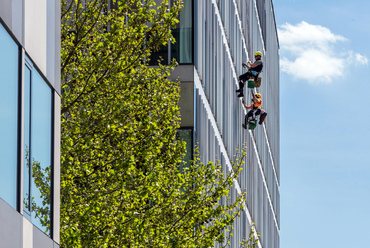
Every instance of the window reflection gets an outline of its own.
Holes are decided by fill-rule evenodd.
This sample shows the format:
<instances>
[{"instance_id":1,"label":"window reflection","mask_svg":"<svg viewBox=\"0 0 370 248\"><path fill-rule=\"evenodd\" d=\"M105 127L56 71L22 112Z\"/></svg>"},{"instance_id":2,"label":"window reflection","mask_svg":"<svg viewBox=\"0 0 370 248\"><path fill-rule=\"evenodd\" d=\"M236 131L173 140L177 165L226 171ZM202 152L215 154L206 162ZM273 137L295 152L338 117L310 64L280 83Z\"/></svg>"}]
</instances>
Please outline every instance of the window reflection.
<instances>
[{"instance_id":1,"label":"window reflection","mask_svg":"<svg viewBox=\"0 0 370 248\"><path fill-rule=\"evenodd\" d=\"M31 181L31 216L33 224L46 233L50 233L50 218L51 166L52 162L51 151L52 143L51 145L52 135L51 123L52 117L51 90L44 80L36 70L33 70L32 76L31 95L31 141L30 156L32 164L31 173L32 174Z\"/></svg>"},{"instance_id":2,"label":"window reflection","mask_svg":"<svg viewBox=\"0 0 370 248\"><path fill-rule=\"evenodd\" d=\"M26 58L27 63L24 66L23 110L23 127L24 137L21 143L23 147L18 146L18 137L20 122L21 120L18 118L20 97L19 70L19 50L18 46L12 39L3 26L0 24L0 115L0 197L14 208L17 209L17 185L23 185L18 181L18 149L23 149L24 156L23 189L24 193L23 198L23 204L24 216L28 217L39 229L50 235L51 183L52 149L52 91L38 72L32 67L32 63Z\"/></svg>"},{"instance_id":3,"label":"window reflection","mask_svg":"<svg viewBox=\"0 0 370 248\"><path fill-rule=\"evenodd\" d=\"M170 51L170 58L175 58L178 63L181 64L193 63L193 11L192 0L183 0L183 8L178 18L179 22L176 27L176 29L172 30L172 34L177 43L159 47L161 48L157 51L153 51L150 58L150 65L156 65L160 59L162 64L168 64L168 54Z\"/></svg>"},{"instance_id":4,"label":"window reflection","mask_svg":"<svg viewBox=\"0 0 370 248\"><path fill-rule=\"evenodd\" d=\"M192 36L193 31L192 22L193 16L192 9L192 0L183 0L183 7L182 11L179 16L179 22L176 29L172 31L172 33L177 43L171 45L171 57L174 57L180 63L192 63L192 52L193 40Z\"/></svg>"},{"instance_id":5,"label":"window reflection","mask_svg":"<svg viewBox=\"0 0 370 248\"><path fill-rule=\"evenodd\" d=\"M23 186L24 196L24 210L29 216L30 214L30 174L30 158L29 153L30 153L29 149L30 145L30 118L31 104L30 100L31 80L31 70L26 65L24 68L24 174Z\"/></svg>"},{"instance_id":6,"label":"window reflection","mask_svg":"<svg viewBox=\"0 0 370 248\"><path fill-rule=\"evenodd\" d=\"M17 137L18 92L18 48L16 44L9 35L0 23L0 88L1 86L0 95L0 159L0 197L14 208L16 208L17 202Z\"/></svg>"},{"instance_id":7,"label":"window reflection","mask_svg":"<svg viewBox=\"0 0 370 248\"><path fill-rule=\"evenodd\" d=\"M183 160L184 162L184 167L189 166L190 161L193 159L193 136L192 129L180 129L178 130L177 131L177 138L180 140L185 142L186 144L186 153Z\"/></svg>"}]
</instances>

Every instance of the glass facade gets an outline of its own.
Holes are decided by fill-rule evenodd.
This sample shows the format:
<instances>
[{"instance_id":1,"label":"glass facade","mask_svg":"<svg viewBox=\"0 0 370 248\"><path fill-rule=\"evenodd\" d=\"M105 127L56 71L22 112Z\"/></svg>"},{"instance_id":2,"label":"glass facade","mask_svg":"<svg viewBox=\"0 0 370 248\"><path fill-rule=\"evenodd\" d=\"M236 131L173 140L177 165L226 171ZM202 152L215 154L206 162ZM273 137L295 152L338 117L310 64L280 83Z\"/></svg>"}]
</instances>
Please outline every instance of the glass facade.
<instances>
[{"instance_id":1,"label":"glass facade","mask_svg":"<svg viewBox=\"0 0 370 248\"><path fill-rule=\"evenodd\" d=\"M0 93L0 114L1 118L0 125L0 197L18 211L18 199L22 199L23 215L46 234L50 235L51 213L51 198L52 194L51 181L53 145L53 91L27 56L20 56L20 48L1 24L0 27L0 84L2 89ZM19 196L20 188L23 188L23 197ZM23 169L23 182L19 175ZM21 61L25 61L24 65L20 67ZM23 153L23 159L19 155ZM23 164L23 168L19 166Z\"/></svg>"},{"instance_id":2,"label":"glass facade","mask_svg":"<svg viewBox=\"0 0 370 248\"><path fill-rule=\"evenodd\" d=\"M46 233L49 234L50 228L50 205L52 154L52 93L50 88L38 72L35 69L32 75L31 94L31 144L30 148L31 168L31 211L32 209L31 216L33 224Z\"/></svg>"},{"instance_id":3,"label":"glass facade","mask_svg":"<svg viewBox=\"0 0 370 248\"><path fill-rule=\"evenodd\" d=\"M179 64L193 64L193 0L183 0L183 4L184 6L178 18L179 22L176 27L176 29L172 30L172 34L176 42L174 44L170 43L166 46L161 46L159 50L152 53L150 60L150 64L153 65L157 64L160 59L162 64L168 64L172 59L176 59Z\"/></svg>"},{"instance_id":4,"label":"glass facade","mask_svg":"<svg viewBox=\"0 0 370 248\"><path fill-rule=\"evenodd\" d=\"M61 35L60 1L26 1L0 0L0 149L0 247L20 248L25 247L32 248L36 247L55 248L59 247L60 236L60 115L61 74L60 67Z\"/></svg>"},{"instance_id":5,"label":"glass facade","mask_svg":"<svg viewBox=\"0 0 370 248\"><path fill-rule=\"evenodd\" d=\"M171 45L171 58L175 58L179 64L189 64L193 63L193 7L192 0L183 0L183 4L184 6L179 16L179 22L176 29L172 31L172 33L177 43Z\"/></svg>"},{"instance_id":6,"label":"glass facade","mask_svg":"<svg viewBox=\"0 0 370 248\"><path fill-rule=\"evenodd\" d=\"M28 218L34 225L47 234L50 234L50 230L51 188L52 147L52 91L40 74L33 66L30 60L26 58L24 68L24 113L23 117L24 125L24 144L23 189L23 206L24 216Z\"/></svg>"},{"instance_id":7,"label":"glass facade","mask_svg":"<svg viewBox=\"0 0 370 248\"><path fill-rule=\"evenodd\" d=\"M177 131L177 138L180 140L185 142L186 144L186 152L185 156L183 160L185 162L185 166L189 161L193 160L193 131L192 129L188 129L182 128Z\"/></svg>"},{"instance_id":8,"label":"glass facade","mask_svg":"<svg viewBox=\"0 0 370 248\"><path fill-rule=\"evenodd\" d=\"M0 23L0 84L1 88L0 93L0 141L0 197L3 199L14 208L17 208L17 183L18 161L18 120L18 108L19 70L18 65L19 52L18 47L2 25Z\"/></svg>"},{"instance_id":9,"label":"glass facade","mask_svg":"<svg viewBox=\"0 0 370 248\"><path fill-rule=\"evenodd\" d=\"M31 204L30 185L31 171L30 166L32 162L30 155L30 137L31 121L30 120L31 110L31 65L25 65L24 68L24 148L23 146L24 152L24 166L23 170L24 174L23 179L23 195L24 193L23 200L24 208L23 208L25 215L30 216L31 212Z\"/></svg>"}]
</instances>

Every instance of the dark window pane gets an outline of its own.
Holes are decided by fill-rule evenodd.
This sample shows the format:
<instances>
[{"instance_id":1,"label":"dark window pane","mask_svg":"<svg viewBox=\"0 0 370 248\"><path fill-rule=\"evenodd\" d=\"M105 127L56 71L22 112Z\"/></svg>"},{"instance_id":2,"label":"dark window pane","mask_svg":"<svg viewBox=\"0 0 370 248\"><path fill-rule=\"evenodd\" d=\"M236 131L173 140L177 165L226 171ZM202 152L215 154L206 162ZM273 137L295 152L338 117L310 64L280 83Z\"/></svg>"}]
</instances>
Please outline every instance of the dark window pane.
<instances>
[{"instance_id":1,"label":"dark window pane","mask_svg":"<svg viewBox=\"0 0 370 248\"><path fill-rule=\"evenodd\" d=\"M175 58L177 62L181 64L188 63L193 63L193 11L192 0L183 0L183 4L184 6L178 18L179 22L177 25L176 29L172 30L172 34L176 42L174 44L170 43L170 55L171 59ZM158 64L158 59L163 59L162 64L168 64L168 46L161 46L159 51L155 51L151 54L150 61L150 65L154 65Z\"/></svg>"},{"instance_id":2,"label":"dark window pane","mask_svg":"<svg viewBox=\"0 0 370 248\"><path fill-rule=\"evenodd\" d=\"M184 0L183 3L184 6L180 14L179 18L179 22L176 29L172 31L172 33L177 43L171 45L171 57L175 58L180 63L193 63L193 57L192 59L193 49L193 28L192 19L193 13L192 0Z\"/></svg>"},{"instance_id":3,"label":"dark window pane","mask_svg":"<svg viewBox=\"0 0 370 248\"><path fill-rule=\"evenodd\" d=\"M17 200L17 131L18 95L18 47L0 23L0 26L0 97L0 161L0 197L14 208L16 208Z\"/></svg>"},{"instance_id":4,"label":"dark window pane","mask_svg":"<svg viewBox=\"0 0 370 248\"><path fill-rule=\"evenodd\" d=\"M149 65L158 65L158 61L160 61L161 64L167 65L168 63L168 46L165 46L161 45L158 51L154 51L151 53Z\"/></svg>"},{"instance_id":5,"label":"dark window pane","mask_svg":"<svg viewBox=\"0 0 370 248\"><path fill-rule=\"evenodd\" d=\"M177 131L178 139L185 142L186 142L186 153L184 159L184 163L186 167L192 158L193 160L193 138L192 129L180 129Z\"/></svg>"},{"instance_id":6,"label":"dark window pane","mask_svg":"<svg viewBox=\"0 0 370 248\"><path fill-rule=\"evenodd\" d=\"M193 39L192 34L193 33L192 20L193 11L192 4L192 0L185 0L184 3L184 8L180 15L179 30L179 63L192 63L192 43Z\"/></svg>"}]
</instances>

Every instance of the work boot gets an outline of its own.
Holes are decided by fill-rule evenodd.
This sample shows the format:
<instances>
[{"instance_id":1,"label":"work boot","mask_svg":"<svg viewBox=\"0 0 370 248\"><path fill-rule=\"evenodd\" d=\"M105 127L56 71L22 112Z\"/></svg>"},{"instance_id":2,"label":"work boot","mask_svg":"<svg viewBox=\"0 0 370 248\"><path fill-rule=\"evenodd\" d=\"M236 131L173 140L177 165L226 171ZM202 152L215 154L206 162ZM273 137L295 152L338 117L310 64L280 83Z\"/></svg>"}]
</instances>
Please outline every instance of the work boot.
<instances>
[{"instance_id":1,"label":"work boot","mask_svg":"<svg viewBox=\"0 0 370 248\"><path fill-rule=\"evenodd\" d=\"M244 96L243 92L241 92L236 96L239 97L244 97Z\"/></svg>"}]
</instances>

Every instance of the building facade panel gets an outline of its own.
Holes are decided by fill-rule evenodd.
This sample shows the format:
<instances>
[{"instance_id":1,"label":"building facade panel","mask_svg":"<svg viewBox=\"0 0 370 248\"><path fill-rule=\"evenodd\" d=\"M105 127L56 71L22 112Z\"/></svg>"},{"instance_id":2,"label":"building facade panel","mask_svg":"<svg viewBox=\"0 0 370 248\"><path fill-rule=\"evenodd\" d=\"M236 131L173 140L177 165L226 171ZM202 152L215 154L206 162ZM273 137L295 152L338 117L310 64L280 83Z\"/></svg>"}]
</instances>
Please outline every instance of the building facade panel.
<instances>
[{"instance_id":1,"label":"building facade panel","mask_svg":"<svg viewBox=\"0 0 370 248\"><path fill-rule=\"evenodd\" d=\"M33 248L33 231L34 227L33 224L29 221L27 219L23 218L23 248Z\"/></svg>"},{"instance_id":2,"label":"building facade panel","mask_svg":"<svg viewBox=\"0 0 370 248\"><path fill-rule=\"evenodd\" d=\"M59 7L60 5L60 0L55 0L51 1L47 1L47 27L46 32L47 30L47 46L46 50L47 54L46 59L46 76L53 85L54 89L61 95L61 86L60 61L60 55L55 53L55 51L60 51L61 47L60 40L61 35L60 32L60 21L61 11Z\"/></svg>"},{"instance_id":3,"label":"building facade panel","mask_svg":"<svg viewBox=\"0 0 370 248\"><path fill-rule=\"evenodd\" d=\"M12 27L12 1L6 0L0 0L0 7L1 5L0 11L0 15L4 23L6 23L7 26Z\"/></svg>"},{"instance_id":4,"label":"building facade panel","mask_svg":"<svg viewBox=\"0 0 370 248\"><path fill-rule=\"evenodd\" d=\"M33 230L33 247L48 247L53 248L54 244L53 240L48 237L45 233L36 227L34 225Z\"/></svg>"},{"instance_id":5,"label":"building facade panel","mask_svg":"<svg viewBox=\"0 0 370 248\"><path fill-rule=\"evenodd\" d=\"M22 231L23 225L23 219L20 214L13 210L11 206L0 198L0 240L1 240L0 244L0 248L10 248L8 247L17 248L22 248L23 235Z\"/></svg>"},{"instance_id":6,"label":"building facade panel","mask_svg":"<svg viewBox=\"0 0 370 248\"><path fill-rule=\"evenodd\" d=\"M32 59L44 75L46 75L46 65L47 33L47 0L38 0L36 1L25 1L25 37L25 41L24 46L27 53Z\"/></svg>"},{"instance_id":7,"label":"building facade panel","mask_svg":"<svg viewBox=\"0 0 370 248\"><path fill-rule=\"evenodd\" d=\"M12 32L17 38L17 40L19 40L21 44L24 44L24 2L26 1L20 0L13 0L12 3L12 13L11 11L12 19L12 24L11 26Z\"/></svg>"},{"instance_id":8,"label":"building facade panel","mask_svg":"<svg viewBox=\"0 0 370 248\"><path fill-rule=\"evenodd\" d=\"M60 164L61 158L57 155L60 154L61 146L61 110L60 112L61 106L61 99L56 91L54 93L54 141L54 147L53 145L55 155L53 156L54 162L53 173L52 171L53 179L52 183L53 191L53 196L52 203L53 207L52 216L52 229L53 231L52 236L54 241L59 244L60 242L60 231L59 233L60 225L60 206L61 202L60 197L60 181L61 175L60 166L55 166Z\"/></svg>"}]
</instances>

